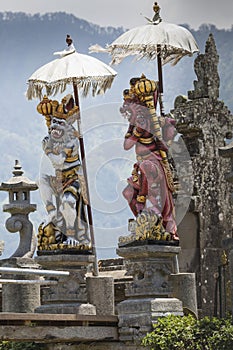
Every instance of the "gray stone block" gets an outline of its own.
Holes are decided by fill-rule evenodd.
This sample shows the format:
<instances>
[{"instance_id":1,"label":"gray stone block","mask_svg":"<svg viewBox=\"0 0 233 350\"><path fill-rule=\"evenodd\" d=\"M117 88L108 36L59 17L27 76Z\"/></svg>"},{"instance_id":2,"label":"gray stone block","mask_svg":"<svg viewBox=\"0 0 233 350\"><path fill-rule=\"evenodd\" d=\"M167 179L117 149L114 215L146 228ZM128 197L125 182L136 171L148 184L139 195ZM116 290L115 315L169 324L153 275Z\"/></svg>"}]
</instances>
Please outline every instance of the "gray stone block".
<instances>
[{"instance_id":1,"label":"gray stone block","mask_svg":"<svg viewBox=\"0 0 233 350\"><path fill-rule=\"evenodd\" d=\"M96 307L93 305L89 304L69 303L64 303L58 304L60 303L56 303L54 304L49 304L43 305L39 307L35 310L36 313L55 314L71 314L92 315L96 315Z\"/></svg>"},{"instance_id":2,"label":"gray stone block","mask_svg":"<svg viewBox=\"0 0 233 350\"><path fill-rule=\"evenodd\" d=\"M173 286L173 291L172 296L181 300L183 305L184 312L187 313L191 313L195 315L197 318L198 314L197 305L196 284L195 275L194 273L181 273L177 274L173 274L169 276Z\"/></svg>"},{"instance_id":3,"label":"gray stone block","mask_svg":"<svg viewBox=\"0 0 233 350\"><path fill-rule=\"evenodd\" d=\"M182 302L175 298L147 298L143 299L136 299L126 300L122 302L117 306L119 320L119 332L121 341L129 341L136 340L143 337L146 333L152 331L153 325L159 317L163 317L172 314L182 316L183 314Z\"/></svg>"},{"instance_id":4,"label":"gray stone block","mask_svg":"<svg viewBox=\"0 0 233 350\"><path fill-rule=\"evenodd\" d=\"M86 279L87 289L87 301L96 306L96 309L97 315L114 315L114 285L113 278L111 277L106 277L95 276L91 277L87 277Z\"/></svg>"}]
</instances>

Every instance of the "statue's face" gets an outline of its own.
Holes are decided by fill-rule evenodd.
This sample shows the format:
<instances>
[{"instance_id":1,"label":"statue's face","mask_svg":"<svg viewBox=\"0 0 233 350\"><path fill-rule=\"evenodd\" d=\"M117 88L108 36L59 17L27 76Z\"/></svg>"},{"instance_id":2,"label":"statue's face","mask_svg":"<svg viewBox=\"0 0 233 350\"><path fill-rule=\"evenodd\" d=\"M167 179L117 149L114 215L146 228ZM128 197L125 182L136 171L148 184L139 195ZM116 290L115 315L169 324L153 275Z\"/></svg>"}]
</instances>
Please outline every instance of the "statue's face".
<instances>
[{"instance_id":1,"label":"statue's face","mask_svg":"<svg viewBox=\"0 0 233 350\"><path fill-rule=\"evenodd\" d=\"M56 141L63 141L63 138L65 134L66 128L67 130L69 126L65 119L61 119L54 117L52 119L50 128L51 132L51 138Z\"/></svg>"},{"instance_id":2,"label":"statue's face","mask_svg":"<svg viewBox=\"0 0 233 350\"><path fill-rule=\"evenodd\" d=\"M149 131L150 129L150 115L147 108L138 104L134 103L128 103L126 101L120 109L121 114L126 118L127 118L130 124L133 125L137 126L145 130Z\"/></svg>"},{"instance_id":3,"label":"statue's face","mask_svg":"<svg viewBox=\"0 0 233 350\"><path fill-rule=\"evenodd\" d=\"M132 112L132 108L131 108L129 103L124 103L122 107L120 107L120 112L124 118L128 119L129 123L130 121L132 116L133 110Z\"/></svg>"},{"instance_id":4,"label":"statue's face","mask_svg":"<svg viewBox=\"0 0 233 350\"><path fill-rule=\"evenodd\" d=\"M136 125L143 129L145 129L146 125L147 127L148 121L148 117L146 117L143 113L139 113L138 115L137 113L136 121Z\"/></svg>"}]
</instances>

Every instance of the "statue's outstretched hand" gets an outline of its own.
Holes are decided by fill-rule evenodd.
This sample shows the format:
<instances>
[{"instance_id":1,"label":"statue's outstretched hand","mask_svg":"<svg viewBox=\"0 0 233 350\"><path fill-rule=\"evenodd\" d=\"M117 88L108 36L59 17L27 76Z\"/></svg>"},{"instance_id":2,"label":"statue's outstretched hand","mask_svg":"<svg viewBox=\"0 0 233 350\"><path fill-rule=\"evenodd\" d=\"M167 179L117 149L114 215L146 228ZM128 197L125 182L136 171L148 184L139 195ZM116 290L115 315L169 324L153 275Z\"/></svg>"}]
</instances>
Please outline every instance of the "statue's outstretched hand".
<instances>
[{"instance_id":1,"label":"statue's outstretched hand","mask_svg":"<svg viewBox=\"0 0 233 350\"><path fill-rule=\"evenodd\" d=\"M65 156L62 153L57 155L53 154L54 153L49 153L48 156L53 166L56 170L60 170L64 167L63 166L65 160Z\"/></svg>"}]
</instances>

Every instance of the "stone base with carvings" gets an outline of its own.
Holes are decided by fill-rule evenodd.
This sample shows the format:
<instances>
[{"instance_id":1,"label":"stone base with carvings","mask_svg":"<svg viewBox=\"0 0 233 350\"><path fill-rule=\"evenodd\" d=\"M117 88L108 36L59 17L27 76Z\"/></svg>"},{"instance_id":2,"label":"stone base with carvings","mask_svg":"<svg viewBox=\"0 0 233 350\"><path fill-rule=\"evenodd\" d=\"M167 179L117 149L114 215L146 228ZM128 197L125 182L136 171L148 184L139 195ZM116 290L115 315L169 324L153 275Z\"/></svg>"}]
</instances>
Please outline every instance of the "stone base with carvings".
<instances>
[{"instance_id":1,"label":"stone base with carvings","mask_svg":"<svg viewBox=\"0 0 233 350\"><path fill-rule=\"evenodd\" d=\"M126 296L129 297L151 296L156 297L166 297L170 296L171 290L171 286L169 280L169 275L178 272L178 268L177 257L181 249L180 247L173 246L155 245L147 245L123 247L117 249L117 254L125 259L125 263L127 274L133 277L133 281L126 287Z\"/></svg>"},{"instance_id":2,"label":"stone base with carvings","mask_svg":"<svg viewBox=\"0 0 233 350\"><path fill-rule=\"evenodd\" d=\"M66 277L61 277L57 278L57 284L44 288L42 292L42 305L36 309L36 312L45 313L74 313L91 315L96 314L96 310L95 306L87 303L87 296L85 278L86 273L93 263L95 259L94 255L62 254L58 255L45 255L36 257L36 261L41 265L43 269L47 269L59 271L68 271L70 274Z\"/></svg>"}]
</instances>

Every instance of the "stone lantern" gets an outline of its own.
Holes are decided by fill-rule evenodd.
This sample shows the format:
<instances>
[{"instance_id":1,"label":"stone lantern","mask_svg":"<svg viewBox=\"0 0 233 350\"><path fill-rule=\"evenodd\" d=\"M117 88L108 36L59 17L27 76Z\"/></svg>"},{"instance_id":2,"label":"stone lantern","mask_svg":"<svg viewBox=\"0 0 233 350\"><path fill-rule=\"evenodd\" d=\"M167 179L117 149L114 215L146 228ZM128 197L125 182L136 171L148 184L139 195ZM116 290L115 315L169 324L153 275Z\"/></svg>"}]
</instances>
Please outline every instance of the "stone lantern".
<instances>
[{"instance_id":1,"label":"stone lantern","mask_svg":"<svg viewBox=\"0 0 233 350\"><path fill-rule=\"evenodd\" d=\"M39 265L34 262L33 256L36 246L36 238L32 224L28 217L29 213L36 211L36 205L30 203L30 192L38 189L37 184L24 176L20 163L16 159L13 173L13 177L6 182L0 185L0 190L5 191L9 193L9 203L3 206L3 211L11 214L11 217L7 219L5 226L9 232L19 232L20 236L20 239L18 247L11 257L6 259L0 260L0 266L3 267L18 269L19 268L39 269ZM2 286L2 312L33 312L40 304L40 285L32 282L39 277L35 275L31 276L32 283L28 284L26 282L21 284L17 283L17 279L23 280L27 280L27 275L23 273L20 276L19 274L11 275L5 273L1 275L3 279L13 278L16 284L6 283L4 282Z\"/></svg>"},{"instance_id":2,"label":"stone lantern","mask_svg":"<svg viewBox=\"0 0 233 350\"><path fill-rule=\"evenodd\" d=\"M20 235L20 240L19 245L12 257L32 257L35 249L33 251L32 247L35 242L35 238L33 235L33 224L29 221L28 214L36 210L36 204L30 204L30 192L38 189L37 183L33 182L23 175L22 167L17 159L15 165L13 172L13 177L6 182L0 185L0 190L9 192L9 204L5 204L3 207L3 211L11 214L11 217L7 219L5 226L9 232L15 232L19 231Z\"/></svg>"}]
</instances>

